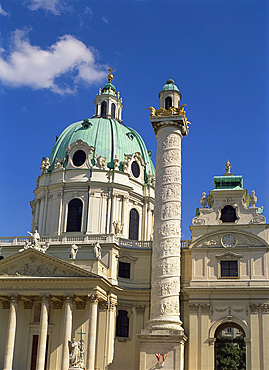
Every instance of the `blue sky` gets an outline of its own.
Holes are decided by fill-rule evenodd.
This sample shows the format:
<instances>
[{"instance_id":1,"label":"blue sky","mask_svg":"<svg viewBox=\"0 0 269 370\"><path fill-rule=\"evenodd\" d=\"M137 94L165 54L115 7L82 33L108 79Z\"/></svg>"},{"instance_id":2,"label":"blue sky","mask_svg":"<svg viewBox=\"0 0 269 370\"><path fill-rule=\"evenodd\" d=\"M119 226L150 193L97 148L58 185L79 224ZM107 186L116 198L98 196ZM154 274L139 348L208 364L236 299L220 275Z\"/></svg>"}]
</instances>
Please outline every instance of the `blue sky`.
<instances>
[{"instance_id":1,"label":"blue sky","mask_svg":"<svg viewBox=\"0 0 269 370\"><path fill-rule=\"evenodd\" d=\"M233 173L243 175L245 188L256 191L259 206L264 206L265 216L269 212L267 151L268 131L268 6L266 1L254 0L188 0L184 1L82 0L0 0L0 110L1 128L0 163L1 173L0 188L2 196L0 222L0 236L25 235L31 226L31 211L29 203L34 197L35 181L40 173L41 158L49 156L57 135L70 123L92 116L94 112L94 100L99 88L106 82L107 69L110 65L115 69L113 82L122 95L124 107L123 118L125 124L134 128L142 135L148 148L156 156L156 141L149 119L148 106L159 107L158 93L168 78L173 77L182 94L182 103L186 104L187 117L191 124L189 136L183 138L182 164L183 200L183 212L182 216L183 240L190 237L189 227L202 193L213 189L213 175L223 175L226 159L230 159Z\"/></svg>"}]
</instances>

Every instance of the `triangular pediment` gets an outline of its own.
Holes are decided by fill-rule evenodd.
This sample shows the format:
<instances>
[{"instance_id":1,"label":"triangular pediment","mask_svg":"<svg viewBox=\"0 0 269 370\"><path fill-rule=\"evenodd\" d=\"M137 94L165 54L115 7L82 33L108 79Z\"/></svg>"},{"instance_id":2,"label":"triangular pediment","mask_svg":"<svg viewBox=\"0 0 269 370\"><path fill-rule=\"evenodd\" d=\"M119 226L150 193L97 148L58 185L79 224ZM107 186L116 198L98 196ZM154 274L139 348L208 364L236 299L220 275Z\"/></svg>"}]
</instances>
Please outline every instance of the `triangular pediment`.
<instances>
[{"instance_id":1,"label":"triangular pediment","mask_svg":"<svg viewBox=\"0 0 269 370\"><path fill-rule=\"evenodd\" d=\"M0 277L50 277L54 278L61 277L95 277L95 275L79 267L73 265L67 262L54 257L44 253L37 251L33 249L28 249L24 251L16 254L0 261Z\"/></svg>"}]
</instances>

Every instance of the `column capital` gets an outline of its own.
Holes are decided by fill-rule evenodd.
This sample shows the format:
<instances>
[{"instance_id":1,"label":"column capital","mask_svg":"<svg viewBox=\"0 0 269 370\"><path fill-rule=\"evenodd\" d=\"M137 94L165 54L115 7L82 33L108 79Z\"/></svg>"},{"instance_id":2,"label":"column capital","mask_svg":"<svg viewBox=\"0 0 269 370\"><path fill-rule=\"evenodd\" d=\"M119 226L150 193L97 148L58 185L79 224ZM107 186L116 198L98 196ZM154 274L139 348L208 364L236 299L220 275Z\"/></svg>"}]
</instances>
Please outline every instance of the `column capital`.
<instances>
[{"instance_id":1,"label":"column capital","mask_svg":"<svg viewBox=\"0 0 269 370\"><path fill-rule=\"evenodd\" d=\"M89 297L90 303L94 304L98 304L99 300L99 298L97 294L93 294L89 295Z\"/></svg>"},{"instance_id":2,"label":"column capital","mask_svg":"<svg viewBox=\"0 0 269 370\"><path fill-rule=\"evenodd\" d=\"M19 300L19 295L17 294L13 294L9 295L9 302L15 304L17 304Z\"/></svg>"},{"instance_id":3,"label":"column capital","mask_svg":"<svg viewBox=\"0 0 269 370\"><path fill-rule=\"evenodd\" d=\"M63 298L66 304L67 303L72 304L74 300L74 295L68 294L66 295L64 295Z\"/></svg>"}]
</instances>

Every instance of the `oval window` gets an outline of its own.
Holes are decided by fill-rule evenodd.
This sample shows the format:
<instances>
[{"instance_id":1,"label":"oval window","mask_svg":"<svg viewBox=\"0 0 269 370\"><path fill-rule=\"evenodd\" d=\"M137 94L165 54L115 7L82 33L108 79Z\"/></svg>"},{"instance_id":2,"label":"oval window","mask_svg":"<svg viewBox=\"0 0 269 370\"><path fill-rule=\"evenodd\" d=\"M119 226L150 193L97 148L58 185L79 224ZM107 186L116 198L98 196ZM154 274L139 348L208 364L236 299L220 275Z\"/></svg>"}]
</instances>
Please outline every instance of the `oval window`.
<instances>
[{"instance_id":1,"label":"oval window","mask_svg":"<svg viewBox=\"0 0 269 370\"><path fill-rule=\"evenodd\" d=\"M74 166L78 167L82 165L83 165L84 161L85 163L86 158L86 154L83 150L79 150L75 152L73 156L73 162Z\"/></svg>"},{"instance_id":2,"label":"oval window","mask_svg":"<svg viewBox=\"0 0 269 370\"><path fill-rule=\"evenodd\" d=\"M140 168L137 162L133 161L131 165L131 169L134 177L137 178L139 177L140 173Z\"/></svg>"}]
</instances>

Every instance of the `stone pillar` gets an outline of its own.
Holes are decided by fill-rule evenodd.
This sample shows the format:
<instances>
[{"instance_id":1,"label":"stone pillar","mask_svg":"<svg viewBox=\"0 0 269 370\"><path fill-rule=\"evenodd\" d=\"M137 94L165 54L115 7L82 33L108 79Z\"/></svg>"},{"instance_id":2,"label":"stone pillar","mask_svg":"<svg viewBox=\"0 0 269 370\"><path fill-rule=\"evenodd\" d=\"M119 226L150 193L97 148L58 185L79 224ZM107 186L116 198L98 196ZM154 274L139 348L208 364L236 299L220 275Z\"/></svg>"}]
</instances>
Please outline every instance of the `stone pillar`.
<instances>
[{"instance_id":1,"label":"stone pillar","mask_svg":"<svg viewBox=\"0 0 269 370\"><path fill-rule=\"evenodd\" d=\"M140 370L144 370L156 366L156 359L153 353L159 353L167 355L163 368L178 370L183 370L184 346L186 339L180 318L180 304L179 300L180 288L180 259L181 217L181 138L188 133L187 121L184 114L166 115L157 116L152 114L150 118L157 140L156 174L153 241L152 254L151 306L150 319L145 330L142 330L140 337Z\"/></svg>"},{"instance_id":2,"label":"stone pillar","mask_svg":"<svg viewBox=\"0 0 269 370\"><path fill-rule=\"evenodd\" d=\"M122 199L122 210L121 225L123 225L122 236L126 238L128 238L128 234L127 236L128 231L128 227L129 219L127 213L127 205L129 197L126 195L124 195Z\"/></svg>"},{"instance_id":3,"label":"stone pillar","mask_svg":"<svg viewBox=\"0 0 269 370\"><path fill-rule=\"evenodd\" d=\"M90 298L90 308L88 338L88 347L87 354L86 369L89 370L94 370L95 362L96 345L97 331L97 325L98 303L98 299L96 295L92 295Z\"/></svg>"},{"instance_id":4,"label":"stone pillar","mask_svg":"<svg viewBox=\"0 0 269 370\"><path fill-rule=\"evenodd\" d=\"M63 340L62 359L61 370L67 370L69 367L69 352L68 341L71 341L72 331L72 302L73 300L71 296L67 296L65 299L65 315Z\"/></svg>"},{"instance_id":5,"label":"stone pillar","mask_svg":"<svg viewBox=\"0 0 269 370\"><path fill-rule=\"evenodd\" d=\"M4 365L4 370L12 370L12 366L13 360L15 341L16 327L17 311L17 307L18 297L13 295L10 298L10 308L8 325L7 329L6 344L5 350Z\"/></svg>"},{"instance_id":6,"label":"stone pillar","mask_svg":"<svg viewBox=\"0 0 269 370\"><path fill-rule=\"evenodd\" d=\"M150 326L153 328L161 328L181 330L180 312L179 305L180 277L180 249L181 227L181 144L182 134L177 125L172 125L168 120L167 124L162 126L157 132L156 184L155 191L154 228L152 260L152 278L151 305Z\"/></svg>"},{"instance_id":7,"label":"stone pillar","mask_svg":"<svg viewBox=\"0 0 269 370\"><path fill-rule=\"evenodd\" d=\"M109 233L113 232L113 223L115 220L115 215L116 199L117 195L112 193L111 191L111 216L109 229Z\"/></svg>"},{"instance_id":8,"label":"stone pillar","mask_svg":"<svg viewBox=\"0 0 269 370\"><path fill-rule=\"evenodd\" d=\"M38 342L37 361L36 370L44 370L45 365L46 349L47 338L48 328L48 321L49 303L49 299L47 295L42 296L41 311L40 320L39 337Z\"/></svg>"}]
</instances>

